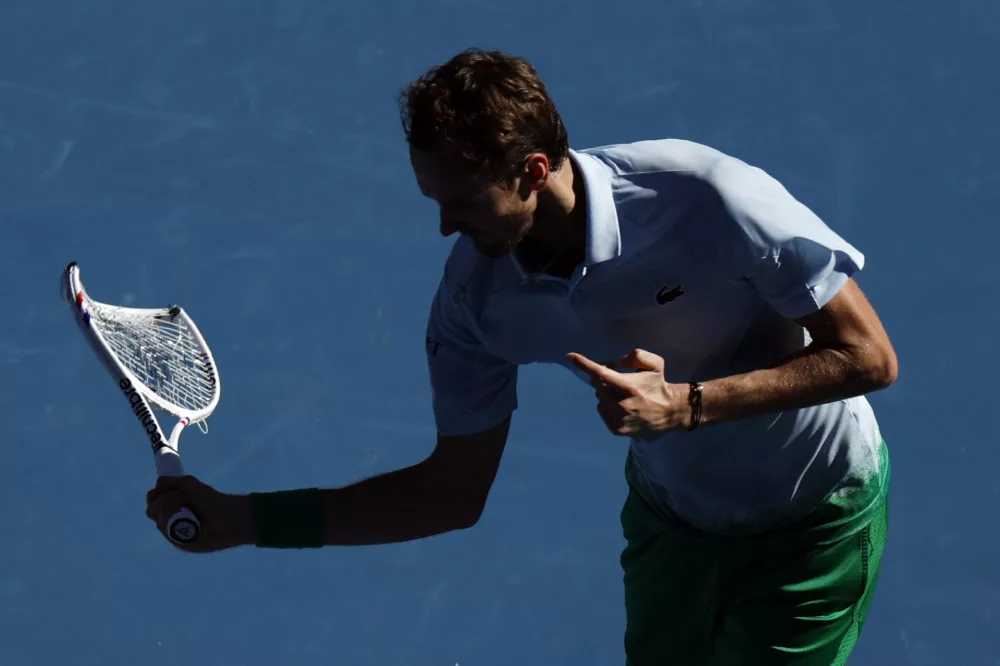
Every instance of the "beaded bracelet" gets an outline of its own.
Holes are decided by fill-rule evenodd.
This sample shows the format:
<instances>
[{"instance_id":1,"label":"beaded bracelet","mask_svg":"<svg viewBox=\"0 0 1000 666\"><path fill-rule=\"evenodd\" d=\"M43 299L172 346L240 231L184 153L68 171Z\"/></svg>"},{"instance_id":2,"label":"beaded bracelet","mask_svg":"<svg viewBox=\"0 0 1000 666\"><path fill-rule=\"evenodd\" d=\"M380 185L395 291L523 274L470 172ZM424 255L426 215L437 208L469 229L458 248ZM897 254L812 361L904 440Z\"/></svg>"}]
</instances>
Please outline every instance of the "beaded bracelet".
<instances>
[{"instance_id":1,"label":"beaded bracelet","mask_svg":"<svg viewBox=\"0 0 1000 666\"><path fill-rule=\"evenodd\" d=\"M700 423L702 418L702 400L703 384L692 382L690 386L689 402L692 408L692 422L688 429L690 431L696 429Z\"/></svg>"}]
</instances>

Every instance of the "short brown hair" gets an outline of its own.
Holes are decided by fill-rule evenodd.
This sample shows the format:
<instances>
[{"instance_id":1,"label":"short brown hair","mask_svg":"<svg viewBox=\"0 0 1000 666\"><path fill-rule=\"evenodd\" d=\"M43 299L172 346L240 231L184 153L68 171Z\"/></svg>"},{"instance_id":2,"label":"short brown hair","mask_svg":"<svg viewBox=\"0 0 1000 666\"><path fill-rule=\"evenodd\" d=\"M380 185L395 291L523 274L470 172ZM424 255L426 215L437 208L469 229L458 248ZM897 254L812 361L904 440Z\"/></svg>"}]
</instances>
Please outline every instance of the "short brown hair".
<instances>
[{"instance_id":1,"label":"short brown hair","mask_svg":"<svg viewBox=\"0 0 1000 666\"><path fill-rule=\"evenodd\" d=\"M401 117L407 141L418 150L427 150L440 141L452 142L467 159L493 182L509 182L521 167L524 159L530 152L545 152L553 171L559 170L568 154L567 133L553 101L531 63L523 58L510 56L502 52L468 49L430 70L401 91L399 98Z\"/></svg>"}]
</instances>

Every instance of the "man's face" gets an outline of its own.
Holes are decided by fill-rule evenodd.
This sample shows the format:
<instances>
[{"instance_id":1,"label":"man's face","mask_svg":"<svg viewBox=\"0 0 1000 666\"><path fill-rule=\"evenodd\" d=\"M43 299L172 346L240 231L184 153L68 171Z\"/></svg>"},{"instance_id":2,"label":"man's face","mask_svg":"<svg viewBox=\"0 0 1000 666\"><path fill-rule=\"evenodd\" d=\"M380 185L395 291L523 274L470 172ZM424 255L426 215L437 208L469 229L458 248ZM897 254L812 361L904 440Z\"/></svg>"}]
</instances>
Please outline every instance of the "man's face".
<instances>
[{"instance_id":1,"label":"man's face","mask_svg":"<svg viewBox=\"0 0 1000 666\"><path fill-rule=\"evenodd\" d=\"M532 227L537 198L530 188L522 188L520 177L509 185L492 184L476 177L472 168L452 147L435 148L429 151L420 151L410 147L411 164L419 186L424 195L435 201L440 206L440 232L446 237L458 232L471 238L479 251L487 256L498 257L510 253ZM527 189L527 194L518 191Z\"/></svg>"}]
</instances>

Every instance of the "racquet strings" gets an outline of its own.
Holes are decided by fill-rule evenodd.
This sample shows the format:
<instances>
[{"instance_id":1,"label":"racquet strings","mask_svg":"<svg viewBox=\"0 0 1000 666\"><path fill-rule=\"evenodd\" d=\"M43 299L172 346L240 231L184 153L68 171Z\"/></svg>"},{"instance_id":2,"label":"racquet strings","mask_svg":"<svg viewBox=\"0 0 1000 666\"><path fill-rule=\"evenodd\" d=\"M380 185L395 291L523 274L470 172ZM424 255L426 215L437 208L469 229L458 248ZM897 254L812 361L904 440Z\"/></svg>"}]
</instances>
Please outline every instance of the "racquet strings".
<instances>
[{"instance_id":1,"label":"racquet strings","mask_svg":"<svg viewBox=\"0 0 1000 666\"><path fill-rule=\"evenodd\" d=\"M216 384L210 361L196 340L186 317L179 315L179 309L143 310L113 306L92 301L88 303L92 324L104 339L123 365L159 399L188 411L201 411L209 406L215 394Z\"/></svg>"}]
</instances>

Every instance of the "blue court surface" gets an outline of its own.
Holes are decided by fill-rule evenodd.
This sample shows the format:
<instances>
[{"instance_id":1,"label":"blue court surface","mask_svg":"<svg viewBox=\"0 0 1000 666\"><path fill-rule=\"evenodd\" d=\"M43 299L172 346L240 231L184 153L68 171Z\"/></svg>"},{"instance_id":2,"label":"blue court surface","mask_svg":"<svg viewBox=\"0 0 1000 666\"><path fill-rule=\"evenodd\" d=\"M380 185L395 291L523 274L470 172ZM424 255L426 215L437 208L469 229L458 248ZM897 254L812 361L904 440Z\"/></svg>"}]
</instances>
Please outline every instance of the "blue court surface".
<instances>
[{"instance_id":1,"label":"blue court surface","mask_svg":"<svg viewBox=\"0 0 1000 666\"><path fill-rule=\"evenodd\" d=\"M227 492L343 484L417 462L435 442L423 350L427 307L451 241L437 235L436 208L418 194L394 103L397 90L426 68L469 46L503 49L533 59L565 117L574 148L670 136L705 142L770 171L868 256L859 281L883 318L902 360L900 382L872 398L893 455L892 527L876 602L851 664L980 666L1000 664L1000 430L997 426L1000 155L1000 5L985 0L852 2L719 0L495 2L463 0L345 2L5 0L0 6L0 272L5 312L0 327L0 391L4 426L0 525L0 663L4 666L167 665L398 665L621 664L624 615L618 562L625 441L607 434L593 409L592 392L559 368L525 368L511 440L485 515L475 529L409 544L303 552L245 549L209 556L182 555L167 544L143 515L154 472L147 444L58 297L58 275L71 259L79 262L92 297L137 306L184 305L212 344L222 378L222 401L205 436L193 429L180 440L188 471Z\"/></svg>"}]
</instances>

